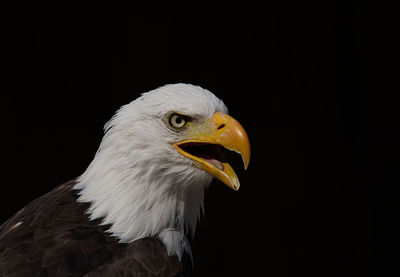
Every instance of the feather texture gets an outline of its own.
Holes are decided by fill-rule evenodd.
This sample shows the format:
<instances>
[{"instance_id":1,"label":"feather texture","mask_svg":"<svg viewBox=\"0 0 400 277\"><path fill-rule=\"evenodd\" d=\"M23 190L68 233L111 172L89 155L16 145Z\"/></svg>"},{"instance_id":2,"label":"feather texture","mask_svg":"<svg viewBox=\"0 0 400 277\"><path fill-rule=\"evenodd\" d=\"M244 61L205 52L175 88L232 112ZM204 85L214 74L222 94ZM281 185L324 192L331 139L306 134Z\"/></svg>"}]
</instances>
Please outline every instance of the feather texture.
<instances>
[{"instance_id":1,"label":"feather texture","mask_svg":"<svg viewBox=\"0 0 400 277\"><path fill-rule=\"evenodd\" d=\"M2 225L0 227L0 276L8 277L15 276L111 276L178 276L182 273L183 265L175 255L169 255L163 243L159 239L150 237L130 243L118 243L118 239L114 237L108 232L109 225L99 225L101 219L91 221L85 213L89 207L89 203L77 203L77 192L72 189L76 182L72 181L58 187L52 191L30 203Z\"/></svg>"}]
</instances>

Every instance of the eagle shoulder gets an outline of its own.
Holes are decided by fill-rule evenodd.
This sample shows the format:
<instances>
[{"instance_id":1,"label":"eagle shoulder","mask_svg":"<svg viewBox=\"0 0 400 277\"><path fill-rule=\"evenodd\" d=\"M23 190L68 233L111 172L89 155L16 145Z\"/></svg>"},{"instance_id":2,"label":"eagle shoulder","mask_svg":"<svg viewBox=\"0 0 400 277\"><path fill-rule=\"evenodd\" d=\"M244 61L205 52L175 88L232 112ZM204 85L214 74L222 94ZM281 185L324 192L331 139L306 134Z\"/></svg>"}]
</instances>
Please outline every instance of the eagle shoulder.
<instances>
[{"instance_id":1,"label":"eagle shoulder","mask_svg":"<svg viewBox=\"0 0 400 277\"><path fill-rule=\"evenodd\" d=\"M75 182L71 181L60 186L30 203L7 221L0 226L0 276L138 276L178 276L184 267L176 255L169 256L163 243L157 238L146 238L130 243L119 243L116 238L107 233L108 225L101 225L101 219L91 221L86 214L89 204L76 201L77 197L76 191L72 189Z\"/></svg>"}]
</instances>

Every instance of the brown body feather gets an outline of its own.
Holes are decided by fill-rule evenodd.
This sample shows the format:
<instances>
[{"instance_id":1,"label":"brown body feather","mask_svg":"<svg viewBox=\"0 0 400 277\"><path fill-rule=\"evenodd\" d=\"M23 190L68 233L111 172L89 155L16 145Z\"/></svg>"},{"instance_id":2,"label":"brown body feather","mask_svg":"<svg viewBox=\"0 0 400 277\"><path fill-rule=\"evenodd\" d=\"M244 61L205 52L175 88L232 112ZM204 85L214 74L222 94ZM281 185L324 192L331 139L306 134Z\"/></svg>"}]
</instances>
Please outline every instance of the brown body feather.
<instances>
[{"instance_id":1,"label":"brown body feather","mask_svg":"<svg viewBox=\"0 0 400 277\"><path fill-rule=\"evenodd\" d=\"M108 226L100 225L101 220L90 221L85 212L89 207L89 203L77 202L77 192L72 189L74 180L58 187L27 205L2 225L0 227L0 276L8 277L27 276L146 276L180 276L183 272L183 265L175 255L168 256L164 244L157 238L146 238L129 243L119 243L116 238L107 233Z\"/></svg>"}]
</instances>

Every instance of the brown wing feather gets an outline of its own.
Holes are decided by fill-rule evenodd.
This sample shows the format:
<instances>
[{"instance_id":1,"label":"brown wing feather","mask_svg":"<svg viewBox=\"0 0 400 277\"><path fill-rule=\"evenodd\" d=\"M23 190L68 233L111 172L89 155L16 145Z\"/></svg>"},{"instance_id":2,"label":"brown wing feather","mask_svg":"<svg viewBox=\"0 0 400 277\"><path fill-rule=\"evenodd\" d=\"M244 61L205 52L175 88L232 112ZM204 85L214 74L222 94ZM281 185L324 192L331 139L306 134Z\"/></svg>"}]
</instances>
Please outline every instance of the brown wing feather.
<instances>
[{"instance_id":1,"label":"brown wing feather","mask_svg":"<svg viewBox=\"0 0 400 277\"><path fill-rule=\"evenodd\" d=\"M77 197L76 192L72 190L74 182L72 181L58 187L52 191L30 203L2 225L0 227L0 276L8 277L15 276L164 276L177 276L182 270L182 265L176 256L168 256L163 244L158 238L147 238L127 244L118 243L117 239L105 232L110 227L98 225L102 220L90 221L85 212L90 204L76 202Z\"/></svg>"}]
</instances>

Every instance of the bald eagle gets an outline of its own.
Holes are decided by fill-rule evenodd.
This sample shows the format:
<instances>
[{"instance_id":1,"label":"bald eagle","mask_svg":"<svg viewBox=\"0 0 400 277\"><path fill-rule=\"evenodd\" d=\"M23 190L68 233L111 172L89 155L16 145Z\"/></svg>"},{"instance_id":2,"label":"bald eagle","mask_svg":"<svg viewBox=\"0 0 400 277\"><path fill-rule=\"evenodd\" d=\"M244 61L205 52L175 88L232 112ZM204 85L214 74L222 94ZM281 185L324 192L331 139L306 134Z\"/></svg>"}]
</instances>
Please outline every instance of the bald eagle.
<instances>
[{"instance_id":1,"label":"bald eagle","mask_svg":"<svg viewBox=\"0 0 400 277\"><path fill-rule=\"evenodd\" d=\"M239 153L246 169L250 159L250 144L246 133L242 126L228 114L225 104L207 89L187 84L174 84L164 86L143 94L138 98L120 109L105 126L105 133L95 157L83 174L77 178L59 186L26 206L0 226L0 276L179 276L190 270L192 255L191 248L187 237L193 234L203 208L204 192L214 176L233 190L240 188L238 178L224 155L225 149Z\"/></svg>"}]
</instances>

